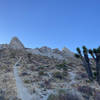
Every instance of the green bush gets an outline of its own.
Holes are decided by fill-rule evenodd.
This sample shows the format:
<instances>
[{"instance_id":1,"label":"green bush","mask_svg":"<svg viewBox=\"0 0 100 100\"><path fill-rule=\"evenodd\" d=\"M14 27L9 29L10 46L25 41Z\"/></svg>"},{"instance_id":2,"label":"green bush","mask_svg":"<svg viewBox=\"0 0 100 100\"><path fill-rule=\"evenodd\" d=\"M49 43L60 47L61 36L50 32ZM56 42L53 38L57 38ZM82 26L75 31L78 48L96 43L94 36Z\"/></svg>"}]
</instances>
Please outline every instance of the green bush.
<instances>
[{"instance_id":1,"label":"green bush","mask_svg":"<svg viewBox=\"0 0 100 100\"><path fill-rule=\"evenodd\" d=\"M31 82L28 80L24 80L24 83L29 84Z\"/></svg>"},{"instance_id":2,"label":"green bush","mask_svg":"<svg viewBox=\"0 0 100 100\"><path fill-rule=\"evenodd\" d=\"M39 73L40 77L41 75L45 75L44 71L40 71Z\"/></svg>"},{"instance_id":3,"label":"green bush","mask_svg":"<svg viewBox=\"0 0 100 100\"><path fill-rule=\"evenodd\" d=\"M49 95L49 96L47 100L58 100L58 96L57 96L53 94Z\"/></svg>"},{"instance_id":4,"label":"green bush","mask_svg":"<svg viewBox=\"0 0 100 100\"><path fill-rule=\"evenodd\" d=\"M53 77L60 79L63 79L64 78L64 74L61 72L55 72L54 74L53 72Z\"/></svg>"},{"instance_id":5,"label":"green bush","mask_svg":"<svg viewBox=\"0 0 100 100\"><path fill-rule=\"evenodd\" d=\"M45 67L41 66L37 68L40 70L45 69L43 68Z\"/></svg>"},{"instance_id":6,"label":"green bush","mask_svg":"<svg viewBox=\"0 0 100 100\"><path fill-rule=\"evenodd\" d=\"M38 67L39 70L43 70L44 68L48 68L50 66L46 65L48 66L42 66Z\"/></svg>"},{"instance_id":7,"label":"green bush","mask_svg":"<svg viewBox=\"0 0 100 100\"><path fill-rule=\"evenodd\" d=\"M94 75L94 79L96 79L97 73L95 72L92 74Z\"/></svg>"},{"instance_id":8,"label":"green bush","mask_svg":"<svg viewBox=\"0 0 100 100\"><path fill-rule=\"evenodd\" d=\"M83 100L83 97L76 92L74 90L74 92L71 90L60 90L60 92L59 90L57 94L51 94L48 98L47 100Z\"/></svg>"},{"instance_id":9,"label":"green bush","mask_svg":"<svg viewBox=\"0 0 100 100\"><path fill-rule=\"evenodd\" d=\"M61 63L63 64L56 65L57 69L62 70L60 69L67 70L68 69L68 65L67 67L66 63Z\"/></svg>"}]
</instances>

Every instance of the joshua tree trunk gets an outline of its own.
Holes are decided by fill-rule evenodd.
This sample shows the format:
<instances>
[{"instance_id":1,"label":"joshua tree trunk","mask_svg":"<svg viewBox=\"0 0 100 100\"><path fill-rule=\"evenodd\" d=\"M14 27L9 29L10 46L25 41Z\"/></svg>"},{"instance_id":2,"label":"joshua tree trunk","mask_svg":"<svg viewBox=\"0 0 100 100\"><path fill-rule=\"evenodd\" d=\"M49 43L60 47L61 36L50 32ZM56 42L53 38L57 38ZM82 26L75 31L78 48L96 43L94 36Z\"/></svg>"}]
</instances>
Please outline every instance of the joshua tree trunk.
<instances>
[{"instance_id":1,"label":"joshua tree trunk","mask_svg":"<svg viewBox=\"0 0 100 100\"><path fill-rule=\"evenodd\" d=\"M89 63L88 65L86 62L83 62L83 65L88 75L89 80L93 81L91 80L93 80L93 76L91 68Z\"/></svg>"},{"instance_id":2,"label":"joshua tree trunk","mask_svg":"<svg viewBox=\"0 0 100 100\"><path fill-rule=\"evenodd\" d=\"M87 69L88 75L90 80L93 80L93 75L90 63L87 64Z\"/></svg>"},{"instance_id":3,"label":"joshua tree trunk","mask_svg":"<svg viewBox=\"0 0 100 100\"><path fill-rule=\"evenodd\" d=\"M85 63L87 73L90 80L93 80L93 75L90 62L89 61L88 55L86 54L84 54L85 61L86 65Z\"/></svg>"},{"instance_id":4,"label":"joshua tree trunk","mask_svg":"<svg viewBox=\"0 0 100 100\"><path fill-rule=\"evenodd\" d=\"M83 48L83 57L80 49L81 48L78 48L76 49L78 53L79 54L75 56L80 57L83 63L83 67L84 66L86 71L88 75L88 77L92 82L93 78L93 75L91 66L89 57L88 56L88 51L86 47L85 46L81 47Z\"/></svg>"},{"instance_id":5,"label":"joshua tree trunk","mask_svg":"<svg viewBox=\"0 0 100 100\"><path fill-rule=\"evenodd\" d=\"M96 75L97 81L100 85L100 73L99 68L100 64L96 64L96 73L97 71Z\"/></svg>"},{"instance_id":6,"label":"joshua tree trunk","mask_svg":"<svg viewBox=\"0 0 100 100\"><path fill-rule=\"evenodd\" d=\"M89 57L88 54L89 53L93 58L96 64L96 78L99 85L100 85L100 46L96 49L94 48L93 50L91 49L88 50L84 45L83 48L83 56L80 49L81 48L78 48L76 49L78 53L79 54L76 54L77 59L78 58L82 58L81 59L83 63L83 65L88 75L88 78L91 80L95 79L93 77L93 75L92 70Z\"/></svg>"},{"instance_id":7,"label":"joshua tree trunk","mask_svg":"<svg viewBox=\"0 0 100 100\"><path fill-rule=\"evenodd\" d=\"M96 76L98 84L100 85L100 55L97 55L96 62L96 70L97 74L96 72L97 75Z\"/></svg>"}]
</instances>

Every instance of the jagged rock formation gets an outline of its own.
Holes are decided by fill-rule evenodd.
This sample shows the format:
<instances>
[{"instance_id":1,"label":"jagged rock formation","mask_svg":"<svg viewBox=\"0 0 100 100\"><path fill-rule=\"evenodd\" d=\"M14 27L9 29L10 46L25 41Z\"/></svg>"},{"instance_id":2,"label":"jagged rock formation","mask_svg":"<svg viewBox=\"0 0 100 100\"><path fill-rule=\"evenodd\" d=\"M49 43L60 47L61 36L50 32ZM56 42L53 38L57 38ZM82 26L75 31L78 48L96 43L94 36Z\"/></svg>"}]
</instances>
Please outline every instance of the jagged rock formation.
<instances>
[{"instance_id":1,"label":"jagged rock formation","mask_svg":"<svg viewBox=\"0 0 100 100\"><path fill-rule=\"evenodd\" d=\"M74 55L75 54L68 49L69 48L64 47L62 50L63 54L64 54L69 57L73 57Z\"/></svg>"},{"instance_id":2,"label":"jagged rock formation","mask_svg":"<svg viewBox=\"0 0 100 100\"><path fill-rule=\"evenodd\" d=\"M24 46L21 42L17 37L13 37L10 42L10 44L0 44L0 49L9 49L7 48L14 49L24 49Z\"/></svg>"},{"instance_id":3,"label":"jagged rock formation","mask_svg":"<svg viewBox=\"0 0 100 100\"><path fill-rule=\"evenodd\" d=\"M17 37L13 37L15 38L12 38L11 43L10 41L9 47L15 49L24 49L24 46Z\"/></svg>"},{"instance_id":4,"label":"jagged rock formation","mask_svg":"<svg viewBox=\"0 0 100 100\"><path fill-rule=\"evenodd\" d=\"M8 48L18 50L25 50L30 53L39 55L46 56L52 58L52 57L55 58L62 60L64 60L70 57L74 58L74 53L69 50L69 49L65 47L61 50L57 49L59 48L52 49L48 47L44 46L44 47L32 49L30 48L25 49L24 45L22 44L20 40L16 37L14 37L10 40L12 41L8 44L2 44L0 45L0 49Z\"/></svg>"},{"instance_id":5,"label":"jagged rock formation","mask_svg":"<svg viewBox=\"0 0 100 100\"><path fill-rule=\"evenodd\" d=\"M52 49L48 47L44 46L44 47L32 49L27 49L27 51L33 54L39 54L37 55L47 56L51 58L53 58L51 57L63 60L69 57L74 57L74 53L69 50L70 49L64 48L63 49L61 52L57 47L56 49Z\"/></svg>"}]
</instances>

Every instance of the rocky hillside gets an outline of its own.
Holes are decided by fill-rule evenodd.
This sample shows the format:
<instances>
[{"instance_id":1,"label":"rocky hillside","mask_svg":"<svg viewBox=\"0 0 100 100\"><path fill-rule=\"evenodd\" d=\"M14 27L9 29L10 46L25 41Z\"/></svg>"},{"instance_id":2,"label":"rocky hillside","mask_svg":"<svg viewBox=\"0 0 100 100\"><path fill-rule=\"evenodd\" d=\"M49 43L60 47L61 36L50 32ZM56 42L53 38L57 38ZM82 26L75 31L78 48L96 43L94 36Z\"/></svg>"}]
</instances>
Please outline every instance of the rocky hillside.
<instances>
[{"instance_id":1,"label":"rocky hillside","mask_svg":"<svg viewBox=\"0 0 100 100\"><path fill-rule=\"evenodd\" d=\"M69 56L69 58L74 57L74 53L70 51L70 50L65 47L61 50L63 51L60 51L57 47L56 49L52 49L48 47L44 46L44 47L32 49L26 49L27 51L33 54L39 54L37 55L47 56L51 58L53 57L59 59L63 59L63 60L68 58Z\"/></svg>"},{"instance_id":2,"label":"rocky hillside","mask_svg":"<svg viewBox=\"0 0 100 100\"><path fill-rule=\"evenodd\" d=\"M2 44L0 45L0 49L7 48L16 49L20 50L24 50L30 53L44 56L47 56L51 58L53 57L59 59L63 60L67 60L67 58L74 58L74 53L69 50L68 48L64 47L61 52L57 47L56 49L52 49L48 47L44 46L45 47L30 49L32 48L25 48L23 44L21 42L17 37L14 37L10 40L12 41L8 44Z\"/></svg>"},{"instance_id":3,"label":"rocky hillside","mask_svg":"<svg viewBox=\"0 0 100 100\"><path fill-rule=\"evenodd\" d=\"M53 49L46 47L36 48L34 49L26 48L21 42L18 38L14 37L9 44L1 44L0 47L0 100L100 100L100 87L96 82L92 81L89 80L87 74L84 69L80 60L74 57L74 53L65 47L60 51L59 49Z\"/></svg>"}]
</instances>

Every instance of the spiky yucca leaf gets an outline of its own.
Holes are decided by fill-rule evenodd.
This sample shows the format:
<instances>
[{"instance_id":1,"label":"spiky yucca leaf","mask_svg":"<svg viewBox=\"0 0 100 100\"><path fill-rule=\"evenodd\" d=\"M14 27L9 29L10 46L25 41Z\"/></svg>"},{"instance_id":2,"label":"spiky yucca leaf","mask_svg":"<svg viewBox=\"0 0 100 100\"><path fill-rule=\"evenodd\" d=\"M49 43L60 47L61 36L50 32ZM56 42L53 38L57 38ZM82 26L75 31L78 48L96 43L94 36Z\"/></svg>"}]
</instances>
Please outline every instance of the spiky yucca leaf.
<instances>
[{"instance_id":1,"label":"spiky yucca leaf","mask_svg":"<svg viewBox=\"0 0 100 100\"><path fill-rule=\"evenodd\" d=\"M76 48L77 51L80 55L81 53L81 52L80 48Z\"/></svg>"},{"instance_id":2,"label":"spiky yucca leaf","mask_svg":"<svg viewBox=\"0 0 100 100\"><path fill-rule=\"evenodd\" d=\"M100 47L97 48L97 53L100 53Z\"/></svg>"},{"instance_id":3,"label":"spiky yucca leaf","mask_svg":"<svg viewBox=\"0 0 100 100\"><path fill-rule=\"evenodd\" d=\"M93 51L93 53L97 53L97 49L94 48Z\"/></svg>"},{"instance_id":4,"label":"spiky yucca leaf","mask_svg":"<svg viewBox=\"0 0 100 100\"><path fill-rule=\"evenodd\" d=\"M81 47L84 49L82 50L87 50L86 46Z\"/></svg>"},{"instance_id":5,"label":"spiky yucca leaf","mask_svg":"<svg viewBox=\"0 0 100 100\"><path fill-rule=\"evenodd\" d=\"M77 58L80 58L80 55L79 54L75 54L73 55Z\"/></svg>"},{"instance_id":6,"label":"spiky yucca leaf","mask_svg":"<svg viewBox=\"0 0 100 100\"><path fill-rule=\"evenodd\" d=\"M91 49L89 49L88 53L89 51L89 54L93 55L93 50Z\"/></svg>"}]
</instances>

